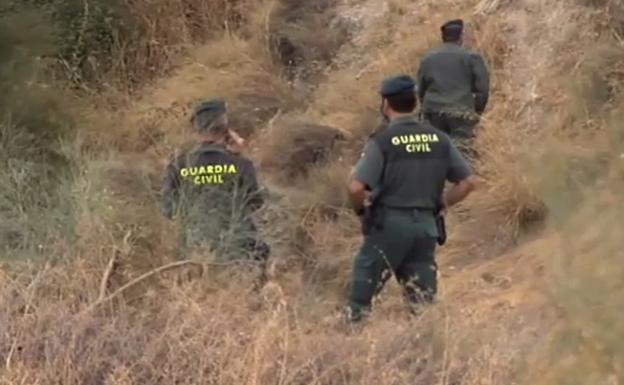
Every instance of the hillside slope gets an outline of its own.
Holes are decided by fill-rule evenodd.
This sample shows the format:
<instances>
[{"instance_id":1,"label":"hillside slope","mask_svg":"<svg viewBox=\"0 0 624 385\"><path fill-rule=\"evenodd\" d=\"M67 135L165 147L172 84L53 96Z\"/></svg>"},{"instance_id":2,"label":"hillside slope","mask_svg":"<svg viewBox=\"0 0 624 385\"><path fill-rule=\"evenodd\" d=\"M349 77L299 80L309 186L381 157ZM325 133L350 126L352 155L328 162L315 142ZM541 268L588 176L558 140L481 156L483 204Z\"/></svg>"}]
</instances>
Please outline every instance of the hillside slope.
<instances>
[{"instance_id":1,"label":"hillside slope","mask_svg":"<svg viewBox=\"0 0 624 385\"><path fill-rule=\"evenodd\" d=\"M227 33L191 50L169 75L111 109L108 103L84 116L83 140L75 155L80 161L80 175L72 189L78 231L73 242L60 241L52 248L64 257L42 265L8 266L0 271L0 357L6 365L0 377L1 383L124 384L470 384L617 384L624 381L623 350L615 341L624 335L618 310L623 304L620 236L624 173L621 125L622 23L617 17L624 8L618 1L490 0L344 0L301 12L302 2L262 2L248 34ZM352 261L360 242L359 227L344 203L344 180L377 119L377 89L380 79L391 73L415 71L420 55L437 42L438 24L459 15L470 21L472 45L484 53L492 70L494 92L477 139L482 155L476 166L483 183L475 195L450 215L450 243L440 250L441 294L439 303L413 318L404 310L396 284L391 283L376 302L374 316L361 331L344 328L336 311L343 303ZM159 182L164 165L187 138L186 115L197 98L223 96L231 102L235 125L251 142L250 156L258 162L263 183L273 192L270 206L261 213L262 230L274 248L271 282L258 294L252 292L245 275L211 269L200 280L187 265L141 278L143 274L173 261L175 227L161 218L157 208ZM295 53L286 60L273 41L286 34ZM273 23L280 11L299 16Z\"/></svg>"}]
</instances>

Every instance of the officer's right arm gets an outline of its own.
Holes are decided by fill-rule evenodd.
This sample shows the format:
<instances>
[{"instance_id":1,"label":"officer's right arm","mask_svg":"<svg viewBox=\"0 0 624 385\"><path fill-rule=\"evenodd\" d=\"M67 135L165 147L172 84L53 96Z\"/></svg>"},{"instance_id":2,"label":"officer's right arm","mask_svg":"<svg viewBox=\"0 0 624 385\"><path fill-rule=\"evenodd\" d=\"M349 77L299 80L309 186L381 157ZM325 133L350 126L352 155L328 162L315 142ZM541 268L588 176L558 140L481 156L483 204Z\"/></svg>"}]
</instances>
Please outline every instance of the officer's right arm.
<instances>
[{"instance_id":1,"label":"officer's right arm","mask_svg":"<svg viewBox=\"0 0 624 385\"><path fill-rule=\"evenodd\" d=\"M168 165L165 171L165 174L162 185L161 207L161 211L164 216L170 219L172 218L175 212L178 202L180 182L177 168L174 161Z\"/></svg>"},{"instance_id":2,"label":"officer's right arm","mask_svg":"<svg viewBox=\"0 0 624 385\"><path fill-rule=\"evenodd\" d=\"M452 144L450 144L449 153L449 166L446 177L448 181L452 183L452 185L446 192L444 196L444 203L445 207L450 207L464 200L476 187L476 182L471 168L468 163L456 147Z\"/></svg>"},{"instance_id":3,"label":"officer's right arm","mask_svg":"<svg viewBox=\"0 0 624 385\"><path fill-rule=\"evenodd\" d=\"M472 52L470 55L470 60L472 75L472 88L475 99L475 108L477 113L481 114L484 112L489 100L489 94L490 82L488 69L482 56L478 53Z\"/></svg>"},{"instance_id":4,"label":"officer's right arm","mask_svg":"<svg viewBox=\"0 0 624 385\"><path fill-rule=\"evenodd\" d=\"M383 154L374 140L369 140L360 159L354 169L351 180L348 187L348 191L351 204L354 210L359 213L363 210L366 198L366 191L375 190L380 184L384 166L383 161Z\"/></svg>"}]
</instances>

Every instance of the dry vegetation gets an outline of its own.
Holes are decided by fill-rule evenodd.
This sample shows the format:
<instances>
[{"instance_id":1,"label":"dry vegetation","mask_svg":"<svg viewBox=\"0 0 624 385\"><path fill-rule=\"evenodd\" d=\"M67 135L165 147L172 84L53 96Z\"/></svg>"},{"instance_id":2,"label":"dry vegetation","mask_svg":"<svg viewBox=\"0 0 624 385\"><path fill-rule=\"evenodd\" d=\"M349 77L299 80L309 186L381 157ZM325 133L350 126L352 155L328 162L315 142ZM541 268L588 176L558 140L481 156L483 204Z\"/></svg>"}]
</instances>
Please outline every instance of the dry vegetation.
<instances>
[{"instance_id":1,"label":"dry vegetation","mask_svg":"<svg viewBox=\"0 0 624 385\"><path fill-rule=\"evenodd\" d=\"M624 115L622 43L624 5L618 1L494 0L404 0L307 1L296 0L127 2L125 15L143 15L141 33L117 42L109 53L103 78L81 79L93 70L70 63L70 81L84 86L71 92L71 122L58 98L59 84L33 78L27 49L10 50L5 47L41 47L49 42L15 37L9 18L1 18L0 43L3 87L28 84L25 95L7 92L2 97L0 235L5 263L0 269L0 384L256 384L438 384L442 385L565 384L621 384L624 380L621 310L624 306L621 238L624 178L622 119ZM342 185L368 134L377 127L377 82L390 73L415 71L420 55L437 42L437 27L442 20L459 15L470 20L471 44L485 54L492 70L494 94L479 135L481 190L450 215L450 243L441 250L441 302L414 317L408 316L392 283L377 302L375 314L362 330L345 329L335 311L343 302L351 261L360 241L358 224L346 208ZM253 143L251 153L271 194L270 205L259 216L262 229L274 250L271 282L259 294L252 291L245 273L211 267L199 278L191 264L151 274L174 260L175 228L159 216L157 204L161 171L175 149L186 144L186 113L200 97L225 96L232 104L234 124ZM43 166L55 164L57 173Z\"/></svg>"}]
</instances>

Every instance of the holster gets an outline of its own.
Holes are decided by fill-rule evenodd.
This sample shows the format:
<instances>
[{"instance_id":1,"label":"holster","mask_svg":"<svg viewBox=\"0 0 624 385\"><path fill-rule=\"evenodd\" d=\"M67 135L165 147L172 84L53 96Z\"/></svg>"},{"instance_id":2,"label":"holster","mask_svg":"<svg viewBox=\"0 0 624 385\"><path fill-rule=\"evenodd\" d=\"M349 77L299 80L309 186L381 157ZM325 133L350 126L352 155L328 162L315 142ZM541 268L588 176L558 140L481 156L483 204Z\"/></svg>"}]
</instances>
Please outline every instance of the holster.
<instances>
[{"instance_id":1,"label":"holster","mask_svg":"<svg viewBox=\"0 0 624 385\"><path fill-rule=\"evenodd\" d=\"M362 234L366 236L370 233L372 229L381 230L383 226L383 210L378 207L366 207L364 213L361 218L362 230Z\"/></svg>"},{"instance_id":2,"label":"holster","mask_svg":"<svg viewBox=\"0 0 624 385\"><path fill-rule=\"evenodd\" d=\"M438 232L438 236L437 241L438 245L442 246L446 243L447 237L446 231L445 218L442 214L438 213L437 215L436 213L436 225Z\"/></svg>"},{"instance_id":3,"label":"holster","mask_svg":"<svg viewBox=\"0 0 624 385\"><path fill-rule=\"evenodd\" d=\"M438 235L437 241L438 245L442 246L446 243L447 237L445 219L443 212L444 208L444 204L438 202L435 212L435 219Z\"/></svg>"}]
</instances>

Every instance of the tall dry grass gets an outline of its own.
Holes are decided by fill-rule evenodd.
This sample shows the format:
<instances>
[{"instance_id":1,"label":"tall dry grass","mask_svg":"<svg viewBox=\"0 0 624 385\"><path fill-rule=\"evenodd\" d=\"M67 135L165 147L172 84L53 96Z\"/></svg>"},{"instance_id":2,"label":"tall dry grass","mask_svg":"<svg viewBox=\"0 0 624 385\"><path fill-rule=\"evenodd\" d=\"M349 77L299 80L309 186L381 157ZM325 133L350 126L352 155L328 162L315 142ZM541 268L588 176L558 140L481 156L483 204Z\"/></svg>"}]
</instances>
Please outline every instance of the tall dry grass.
<instances>
[{"instance_id":1,"label":"tall dry grass","mask_svg":"<svg viewBox=\"0 0 624 385\"><path fill-rule=\"evenodd\" d=\"M24 2L25 6L35 7L50 13L57 29L56 39L61 50L56 57L62 74L81 90L90 94L103 90L120 90L125 93L139 90L145 83L167 74L176 66L179 55L196 44L201 44L207 39L227 30L235 31L248 22L245 18L249 10L261 2L238 0L191 1L169 0L156 2L142 1L131 2L94 0L87 2L72 0L43 0Z\"/></svg>"},{"instance_id":2,"label":"tall dry grass","mask_svg":"<svg viewBox=\"0 0 624 385\"><path fill-rule=\"evenodd\" d=\"M63 198L71 187L70 178L75 157L71 150L71 146L74 124L69 101L74 101L60 86L47 77L46 68L37 58L55 53L56 47L50 36L53 30L47 17L43 14L29 10L0 14L0 86L3 90L0 100L0 205L0 248L3 258L10 254L13 259L19 260L26 255L46 256L55 252L46 246L55 243L55 239L67 236L72 230L71 216L72 204Z\"/></svg>"},{"instance_id":3,"label":"tall dry grass","mask_svg":"<svg viewBox=\"0 0 624 385\"><path fill-rule=\"evenodd\" d=\"M170 76L142 90L141 99L124 98L79 119L81 141L68 148L78 164L71 186L63 196L71 205L77 231L44 245L57 256L46 263L4 264L0 270L0 379L1 383L126 384L463 384L486 385L520 383L568 384L573 377L580 385L621 380L621 350L618 346L621 271L617 269L621 166L619 43L613 37L618 24L602 9L564 6L552 1L517 3L395 0L381 13L376 1L357 1L365 23L349 44L343 46L335 32L319 33L335 17L330 2L317 7L302 2L267 3L257 9L241 11L248 23L237 32L209 29L209 41L184 56L158 50L153 59L178 63ZM346 207L343 190L346 177L369 133L377 127L377 83L390 72L415 72L419 57L437 41L437 23L460 13L469 17L474 46L484 53L493 71L493 102L483 120L478 143L482 155L476 164L484 187L450 217L450 244L441 251L441 303L409 317L394 283L376 300L374 317L361 330L344 327L336 311L344 302L351 262L360 242L358 224ZM262 179L270 191L269 205L259 216L262 231L274 248L271 282L259 293L253 292L246 273L209 267L200 278L189 264L158 273L158 269L174 260L175 226L161 219L157 207L159 181L164 163L186 141L186 113L197 99L224 95L231 103L235 125L251 140L250 156L259 161ZM302 61L297 83L275 44L283 32L302 27L287 35ZM177 2L165 12L146 12L146 17L182 23ZM158 22L151 36L171 33ZM595 33L600 33L601 49L595 48ZM523 240L530 229L535 241ZM535 226L545 221L548 232ZM566 53L553 58L552 50ZM133 6L158 6L138 2Z\"/></svg>"}]
</instances>

